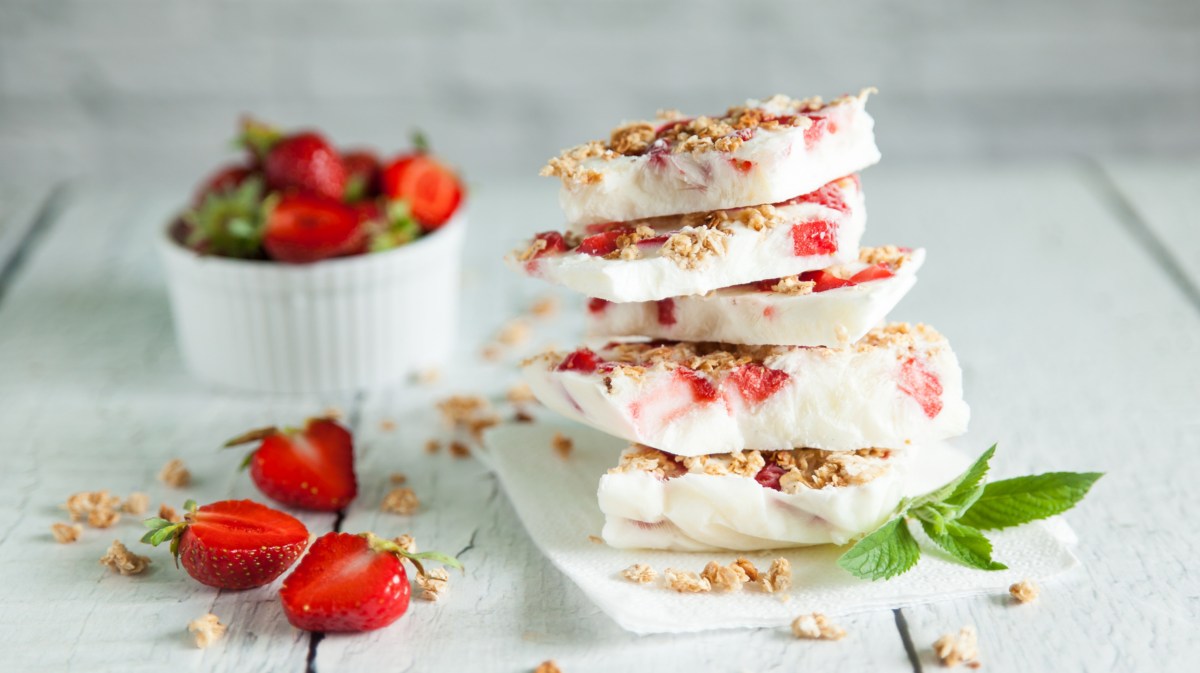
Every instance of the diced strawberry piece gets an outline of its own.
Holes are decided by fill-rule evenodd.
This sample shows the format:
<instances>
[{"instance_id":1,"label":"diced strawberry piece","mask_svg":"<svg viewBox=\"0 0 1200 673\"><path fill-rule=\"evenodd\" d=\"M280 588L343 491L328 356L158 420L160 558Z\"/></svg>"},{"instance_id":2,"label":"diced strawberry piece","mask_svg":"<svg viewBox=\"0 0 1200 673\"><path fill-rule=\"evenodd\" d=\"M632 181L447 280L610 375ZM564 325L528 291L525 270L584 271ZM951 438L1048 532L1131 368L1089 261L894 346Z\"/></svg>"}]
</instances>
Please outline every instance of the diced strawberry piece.
<instances>
[{"instance_id":1,"label":"diced strawberry piece","mask_svg":"<svg viewBox=\"0 0 1200 673\"><path fill-rule=\"evenodd\" d=\"M347 254L359 248L366 234L355 211L340 202L304 194L289 194L284 196L269 214L263 236L263 247L272 258L278 261L292 263L307 263Z\"/></svg>"},{"instance_id":2,"label":"diced strawberry piece","mask_svg":"<svg viewBox=\"0 0 1200 673\"><path fill-rule=\"evenodd\" d=\"M640 247L645 246L662 245L671 237L667 234L664 234L639 240L636 244Z\"/></svg>"},{"instance_id":3,"label":"diced strawberry piece","mask_svg":"<svg viewBox=\"0 0 1200 673\"><path fill-rule=\"evenodd\" d=\"M731 372L728 377L728 381L733 384L743 399L751 405L760 403L783 388L791 378L786 372L751 363L741 366Z\"/></svg>"},{"instance_id":4,"label":"diced strawberry piece","mask_svg":"<svg viewBox=\"0 0 1200 673\"><path fill-rule=\"evenodd\" d=\"M676 370L676 376L688 384L691 388L692 396L694 402L705 403L712 402L718 398L717 390L709 380L694 370L685 367L681 367Z\"/></svg>"},{"instance_id":5,"label":"diced strawberry piece","mask_svg":"<svg viewBox=\"0 0 1200 673\"><path fill-rule=\"evenodd\" d=\"M264 170L268 185L273 190L313 195L332 200L342 200L346 184L346 170L339 155L322 135L312 132L303 132L286 137L271 148L264 161Z\"/></svg>"},{"instance_id":6,"label":"diced strawberry piece","mask_svg":"<svg viewBox=\"0 0 1200 673\"><path fill-rule=\"evenodd\" d=\"M923 363L914 358L909 358L902 363L899 371L897 385L900 390L911 397L919 403L927 417L934 418L939 414L943 407L941 396L943 392L943 387L937 375L926 368Z\"/></svg>"},{"instance_id":7,"label":"diced strawberry piece","mask_svg":"<svg viewBox=\"0 0 1200 673\"><path fill-rule=\"evenodd\" d=\"M883 264L874 264L854 274L849 280L855 284L894 277L894 273Z\"/></svg>"},{"instance_id":8,"label":"diced strawberry piece","mask_svg":"<svg viewBox=\"0 0 1200 673\"><path fill-rule=\"evenodd\" d=\"M610 303L609 301L599 298L590 298L587 305L589 312L597 314L604 312L607 307Z\"/></svg>"},{"instance_id":9,"label":"diced strawberry piece","mask_svg":"<svg viewBox=\"0 0 1200 673\"><path fill-rule=\"evenodd\" d=\"M766 465L756 474L755 479L763 487L778 491L781 491L780 478L788 471L774 462Z\"/></svg>"},{"instance_id":10,"label":"diced strawberry piece","mask_svg":"<svg viewBox=\"0 0 1200 673\"><path fill-rule=\"evenodd\" d=\"M562 234L556 231L547 231L536 234L534 238L546 242L545 246L533 254L531 259L535 259L544 255L562 253L568 250L567 244Z\"/></svg>"},{"instance_id":11,"label":"diced strawberry piece","mask_svg":"<svg viewBox=\"0 0 1200 673\"><path fill-rule=\"evenodd\" d=\"M152 529L141 541L154 545L169 541L179 563L189 575L206 585L224 589L241 590L268 584L290 567L308 545L309 534L304 524L292 516L249 500L228 500L197 507L192 501L182 523L174 523L161 519L151 519L146 522Z\"/></svg>"},{"instance_id":12,"label":"diced strawberry piece","mask_svg":"<svg viewBox=\"0 0 1200 673\"><path fill-rule=\"evenodd\" d=\"M667 326L671 326L676 324L675 307L675 301L669 298L657 301L657 318L660 325Z\"/></svg>"},{"instance_id":13,"label":"diced strawberry piece","mask_svg":"<svg viewBox=\"0 0 1200 673\"><path fill-rule=\"evenodd\" d=\"M804 139L806 147L810 148L818 142L826 133L831 132L831 123L825 117L813 115L808 115L808 118L813 122L804 132Z\"/></svg>"},{"instance_id":14,"label":"diced strawberry piece","mask_svg":"<svg viewBox=\"0 0 1200 673\"><path fill-rule=\"evenodd\" d=\"M584 373L591 373L595 371L600 363L600 359L595 352L586 348L580 348L566 356L562 362L556 367L557 371L576 371Z\"/></svg>"},{"instance_id":15,"label":"diced strawberry piece","mask_svg":"<svg viewBox=\"0 0 1200 673\"><path fill-rule=\"evenodd\" d=\"M825 220L816 219L794 225L791 230L795 256L825 255L835 253L837 249L836 232L837 228L835 224Z\"/></svg>"},{"instance_id":16,"label":"diced strawberry piece","mask_svg":"<svg viewBox=\"0 0 1200 673\"><path fill-rule=\"evenodd\" d=\"M457 210L463 198L464 190L454 173L425 153L400 157L387 166L382 173L381 188L387 199L406 201L412 214L425 230L432 231L444 225Z\"/></svg>"},{"instance_id":17,"label":"diced strawberry piece","mask_svg":"<svg viewBox=\"0 0 1200 673\"><path fill-rule=\"evenodd\" d=\"M854 281L840 278L826 270L807 271L800 275L800 280L814 282L813 292L821 292L842 287L851 286L856 284Z\"/></svg>"},{"instance_id":18,"label":"diced strawberry piece","mask_svg":"<svg viewBox=\"0 0 1200 673\"><path fill-rule=\"evenodd\" d=\"M732 157L728 159L731 166L741 173L748 173L753 169L754 163L749 160L740 160Z\"/></svg>"},{"instance_id":19,"label":"diced strawberry piece","mask_svg":"<svg viewBox=\"0 0 1200 673\"><path fill-rule=\"evenodd\" d=\"M622 229L613 229L601 233L592 235L582 239L577 251L582 254L597 256L603 256L614 252L617 248L618 239L622 234L627 233Z\"/></svg>"},{"instance_id":20,"label":"diced strawberry piece","mask_svg":"<svg viewBox=\"0 0 1200 673\"><path fill-rule=\"evenodd\" d=\"M844 199L844 192L838 180L826 184L817 190L797 197L787 203L812 203L824 206L842 212L848 211L848 206Z\"/></svg>"}]
</instances>

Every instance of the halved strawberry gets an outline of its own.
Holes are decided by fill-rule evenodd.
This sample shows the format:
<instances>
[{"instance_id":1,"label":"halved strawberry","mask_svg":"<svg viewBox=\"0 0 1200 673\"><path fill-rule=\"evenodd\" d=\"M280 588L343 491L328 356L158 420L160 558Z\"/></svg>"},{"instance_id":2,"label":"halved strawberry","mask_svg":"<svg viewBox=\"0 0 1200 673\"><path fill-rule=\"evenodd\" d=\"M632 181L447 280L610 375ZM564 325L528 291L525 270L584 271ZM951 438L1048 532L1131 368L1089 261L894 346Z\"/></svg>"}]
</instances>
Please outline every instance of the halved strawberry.
<instances>
[{"instance_id":1,"label":"halved strawberry","mask_svg":"<svg viewBox=\"0 0 1200 673\"><path fill-rule=\"evenodd\" d=\"M303 429L269 427L251 431L228 441L225 446L230 447L257 441L259 445L245 460L242 467L249 466L252 480L265 495L281 503L303 509L323 511L337 511L354 499L357 493L357 483L354 467L352 434L331 418L314 418L307 421Z\"/></svg>"},{"instance_id":2,"label":"halved strawberry","mask_svg":"<svg viewBox=\"0 0 1200 673\"><path fill-rule=\"evenodd\" d=\"M193 202L194 207L200 207L209 194L224 194L239 186L253 174L253 170L245 165L237 164L231 164L222 167L206 178L197 189Z\"/></svg>"},{"instance_id":3,"label":"halved strawberry","mask_svg":"<svg viewBox=\"0 0 1200 673\"><path fill-rule=\"evenodd\" d=\"M141 541L156 546L170 539L172 553L188 573L201 583L218 588L240 590L268 584L291 566L308 545L309 534L304 524L294 517L250 500L228 500L197 507L195 501L186 502L183 522L175 523L156 517L147 519L145 524L150 530Z\"/></svg>"},{"instance_id":4,"label":"halved strawberry","mask_svg":"<svg viewBox=\"0 0 1200 673\"><path fill-rule=\"evenodd\" d=\"M269 186L274 190L314 195L333 200L341 200L345 193L347 174L340 155L321 135L314 132L301 132L287 137L274 144L266 155L264 162L265 175Z\"/></svg>"},{"instance_id":5,"label":"halved strawberry","mask_svg":"<svg viewBox=\"0 0 1200 673\"><path fill-rule=\"evenodd\" d=\"M370 533L355 534L332 532L319 537L294 571L284 580L280 596L285 615L292 625L303 630L326 632L352 632L373 630L388 626L405 613L409 604L411 589L402 559L412 561L420 574L425 574L420 560L432 560L461 569L461 564L454 558L435 552L409 553L393 542L381 539Z\"/></svg>"},{"instance_id":6,"label":"halved strawberry","mask_svg":"<svg viewBox=\"0 0 1200 673\"><path fill-rule=\"evenodd\" d=\"M307 263L351 253L361 248L366 231L360 224L360 217L352 208L337 201L301 194L289 194L282 197L269 214L263 233L263 246L272 259L290 263Z\"/></svg>"},{"instance_id":7,"label":"halved strawberry","mask_svg":"<svg viewBox=\"0 0 1200 673\"><path fill-rule=\"evenodd\" d=\"M414 218L428 231L436 230L445 224L457 210L463 198L463 188L455 174L431 157L423 153L400 157L384 168L381 180L383 194L390 199L406 201Z\"/></svg>"}]
</instances>

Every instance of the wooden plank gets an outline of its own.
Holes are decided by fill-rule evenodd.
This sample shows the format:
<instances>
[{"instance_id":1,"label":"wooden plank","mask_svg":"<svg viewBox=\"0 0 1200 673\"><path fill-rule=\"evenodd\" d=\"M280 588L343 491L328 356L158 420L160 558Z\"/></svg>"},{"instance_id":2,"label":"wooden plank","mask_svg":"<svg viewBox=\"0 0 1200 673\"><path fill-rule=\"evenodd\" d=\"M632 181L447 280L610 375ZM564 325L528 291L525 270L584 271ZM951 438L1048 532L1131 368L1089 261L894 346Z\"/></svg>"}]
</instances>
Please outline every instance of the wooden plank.
<instances>
[{"instance_id":1,"label":"wooden plank","mask_svg":"<svg viewBox=\"0 0 1200 673\"><path fill-rule=\"evenodd\" d=\"M971 432L959 444L978 450L999 441L995 472L1002 475L1061 469L1108 471L1081 509L1066 516L1080 536L1081 573L1045 588L1043 597L1036 605L1013 607L1005 597L931 605L905 611L924 664L932 663L931 644L939 635L971 622L979 627L985 665L992 670L1189 670L1200 650L1193 636L1200 611L1200 580L1188 570L1200 547L1184 507L1193 499L1192 474L1200 465L1200 317L1118 221L1086 169L1020 167L977 167L969 171L870 172L865 182L874 214L867 239L927 245L931 253L917 288L896 312L906 318L928 320L949 336L965 368L967 397L974 411Z\"/></svg>"},{"instance_id":2,"label":"wooden plank","mask_svg":"<svg viewBox=\"0 0 1200 673\"><path fill-rule=\"evenodd\" d=\"M30 254L0 306L0 443L7 457L0 478L0 571L7 578L0 590L0 647L11 670L163 670L302 670L309 652L309 637L286 626L273 587L238 593L220 592L201 586L173 567L165 550L137 549L142 526L131 516L109 530L89 530L73 545L56 545L49 534L50 523L66 518L59 505L73 492L106 488L123 495L137 489L178 507L187 496L203 502L231 497L259 497L247 477L235 471L241 456L216 450L223 437L269 422L289 422L346 399L254 397L207 389L185 376L172 342L165 294L151 237L175 203L125 192L83 190ZM149 574L137 577L118 577L96 563L114 538L155 559ZM195 649L185 631L187 622L211 610L231 626L224 642L202 653ZM155 479L158 469L172 457L184 457L196 479L191 488L171 491ZM334 516L301 515L314 534L331 528Z\"/></svg>"}]
</instances>

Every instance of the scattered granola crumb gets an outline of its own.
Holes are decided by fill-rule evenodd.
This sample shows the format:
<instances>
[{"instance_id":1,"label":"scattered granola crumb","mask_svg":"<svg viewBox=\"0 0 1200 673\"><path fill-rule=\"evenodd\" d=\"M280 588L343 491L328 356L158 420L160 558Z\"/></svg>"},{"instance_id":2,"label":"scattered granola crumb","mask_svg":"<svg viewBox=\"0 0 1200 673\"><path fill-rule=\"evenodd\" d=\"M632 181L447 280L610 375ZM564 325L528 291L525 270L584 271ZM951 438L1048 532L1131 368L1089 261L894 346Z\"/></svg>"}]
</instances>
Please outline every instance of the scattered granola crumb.
<instances>
[{"instance_id":1,"label":"scattered granola crumb","mask_svg":"<svg viewBox=\"0 0 1200 673\"><path fill-rule=\"evenodd\" d=\"M561 433L556 433L552 439L552 446L556 454L564 460L568 459L574 447L573 440Z\"/></svg>"},{"instance_id":2,"label":"scattered granola crumb","mask_svg":"<svg viewBox=\"0 0 1200 673\"><path fill-rule=\"evenodd\" d=\"M526 343L529 339L532 332L529 324L526 320L519 318L514 318L505 323L496 335L496 342L504 346L516 346Z\"/></svg>"},{"instance_id":3,"label":"scattered granola crumb","mask_svg":"<svg viewBox=\"0 0 1200 673\"><path fill-rule=\"evenodd\" d=\"M1039 588L1035 583L1030 580L1023 580L1019 582L1011 585L1009 589L1009 593L1017 602L1022 604L1029 603L1037 599L1039 592Z\"/></svg>"},{"instance_id":4,"label":"scattered granola crumb","mask_svg":"<svg viewBox=\"0 0 1200 673\"><path fill-rule=\"evenodd\" d=\"M738 558L733 564L739 566L751 582L757 582L760 576L759 572L755 566L750 560L743 558Z\"/></svg>"},{"instance_id":5,"label":"scattered granola crumb","mask_svg":"<svg viewBox=\"0 0 1200 673\"><path fill-rule=\"evenodd\" d=\"M629 581L641 584L647 584L653 581L658 575L649 564L636 563L622 571L622 576Z\"/></svg>"},{"instance_id":6,"label":"scattered granola crumb","mask_svg":"<svg viewBox=\"0 0 1200 673\"><path fill-rule=\"evenodd\" d=\"M210 613L188 623L187 630L194 635L196 647L205 649L223 636L228 627L219 621L218 617Z\"/></svg>"},{"instance_id":7,"label":"scattered granola crumb","mask_svg":"<svg viewBox=\"0 0 1200 673\"><path fill-rule=\"evenodd\" d=\"M130 552L119 540L115 540L100 560L101 564L122 575L134 575L142 573L151 562L150 558Z\"/></svg>"},{"instance_id":8,"label":"scattered granola crumb","mask_svg":"<svg viewBox=\"0 0 1200 673\"><path fill-rule=\"evenodd\" d=\"M174 488L182 488L188 486L191 481L191 475L181 459L176 458L169 461L162 469L159 474L159 479L166 484Z\"/></svg>"},{"instance_id":9,"label":"scattered granola crumb","mask_svg":"<svg viewBox=\"0 0 1200 673\"><path fill-rule=\"evenodd\" d=\"M962 663L974 668L979 667L977 633L973 626L968 625L963 627L957 634L944 634L932 645L941 665L945 667L954 667Z\"/></svg>"},{"instance_id":10,"label":"scattered granola crumb","mask_svg":"<svg viewBox=\"0 0 1200 673\"><path fill-rule=\"evenodd\" d=\"M396 429L397 425L393 420L388 419L380 420L380 430L384 432L391 432Z\"/></svg>"},{"instance_id":11,"label":"scattered granola crumb","mask_svg":"<svg viewBox=\"0 0 1200 673\"><path fill-rule=\"evenodd\" d=\"M487 361L492 362L500 361L503 357L503 351L497 344L487 344L480 350L480 357Z\"/></svg>"},{"instance_id":12,"label":"scattered granola crumb","mask_svg":"<svg viewBox=\"0 0 1200 673\"><path fill-rule=\"evenodd\" d=\"M728 248L728 234L722 230L705 227L693 227L687 226L670 236L661 249L662 256L673 261L680 268L689 270L698 268L701 263L711 256L724 256Z\"/></svg>"},{"instance_id":13,"label":"scattered granola crumb","mask_svg":"<svg viewBox=\"0 0 1200 673\"><path fill-rule=\"evenodd\" d=\"M321 415L324 418L335 420L340 420L344 418L344 413L342 409L336 406L330 406L323 411Z\"/></svg>"},{"instance_id":14,"label":"scattered granola crumb","mask_svg":"<svg viewBox=\"0 0 1200 673\"><path fill-rule=\"evenodd\" d=\"M416 372L416 379L419 384L426 386L436 384L441 378L441 370L435 367L432 367Z\"/></svg>"},{"instance_id":15,"label":"scattered granola crumb","mask_svg":"<svg viewBox=\"0 0 1200 673\"><path fill-rule=\"evenodd\" d=\"M425 452L428 454L435 454L439 452L441 448L441 444L438 440L434 439L428 439L425 444Z\"/></svg>"},{"instance_id":16,"label":"scattered granola crumb","mask_svg":"<svg viewBox=\"0 0 1200 673\"><path fill-rule=\"evenodd\" d=\"M715 561L710 561L701 573L701 577L709 583L713 589L718 591L733 592L740 591L742 587L749 579L745 571L735 563L725 566L720 565Z\"/></svg>"},{"instance_id":17,"label":"scattered granola crumb","mask_svg":"<svg viewBox=\"0 0 1200 673\"><path fill-rule=\"evenodd\" d=\"M484 430L499 423L499 418L493 411L489 402L483 397L471 395L455 395L438 402L437 406L447 425L452 428L468 431L476 441L480 441Z\"/></svg>"},{"instance_id":18,"label":"scattered granola crumb","mask_svg":"<svg viewBox=\"0 0 1200 673\"><path fill-rule=\"evenodd\" d=\"M448 572L443 568L436 568L423 575L418 575L417 583L423 590L419 597L428 601L434 602L440 599L446 592L448 588Z\"/></svg>"},{"instance_id":19,"label":"scattered granola crumb","mask_svg":"<svg viewBox=\"0 0 1200 673\"><path fill-rule=\"evenodd\" d=\"M508 389L506 397L510 403L517 404L522 404L536 402L536 398L528 384L524 383L519 383Z\"/></svg>"},{"instance_id":20,"label":"scattered granola crumb","mask_svg":"<svg viewBox=\"0 0 1200 673\"><path fill-rule=\"evenodd\" d=\"M381 511L387 513L391 513L403 515L410 515L416 512L420 505L419 499L411 488L404 487L394 489L386 495L381 505Z\"/></svg>"},{"instance_id":21,"label":"scattered granola crumb","mask_svg":"<svg viewBox=\"0 0 1200 673\"><path fill-rule=\"evenodd\" d=\"M95 509L88 513L87 522L89 526L96 528L106 528L110 527L118 522L120 518L120 514L116 511L112 509Z\"/></svg>"},{"instance_id":22,"label":"scattered granola crumb","mask_svg":"<svg viewBox=\"0 0 1200 673\"><path fill-rule=\"evenodd\" d=\"M790 295L811 294L816 284L815 281L801 281L798 275L794 275L781 278L770 288L773 292Z\"/></svg>"},{"instance_id":23,"label":"scattered granola crumb","mask_svg":"<svg viewBox=\"0 0 1200 673\"><path fill-rule=\"evenodd\" d=\"M513 421L519 423L527 423L531 422L535 420L534 416L524 410L519 410L515 412L513 417Z\"/></svg>"},{"instance_id":24,"label":"scattered granola crumb","mask_svg":"<svg viewBox=\"0 0 1200 673\"><path fill-rule=\"evenodd\" d=\"M164 503L160 505L158 515L159 517L172 523L177 523L183 520L182 519L174 508Z\"/></svg>"},{"instance_id":25,"label":"scattered granola crumb","mask_svg":"<svg viewBox=\"0 0 1200 673\"><path fill-rule=\"evenodd\" d=\"M401 485L407 482L407 475L400 472L390 474L389 479L390 483L397 485Z\"/></svg>"},{"instance_id":26,"label":"scattered granola crumb","mask_svg":"<svg viewBox=\"0 0 1200 673\"><path fill-rule=\"evenodd\" d=\"M589 535L588 538L589 541L595 544L603 544L604 542L603 538L595 535Z\"/></svg>"},{"instance_id":27,"label":"scattered granola crumb","mask_svg":"<svg viewBox=\"0 0 1200 673\"><path fill-rule=\"evenodd\" d=\"M149 498L147 494L140 492L133 492L121 503L121 511L130 514L139 516L145 514L149 507Z\"/></svg>"},{"instance_id":28,"label":"scattered granola crumb","mask_svg":"<svg viewBox=\"0 0 1200 673\"><path fill-rule=\"evenodd\" d=\"M538 665L534 672L535 673L562 673L561 669L558 666L553 660L547 660Z\"/></svg>"},{"instance_id":29,"label":"scattered granola crumb","mask_svg":"<svg viewBox=\"0 0 1200 673\"><path fill-rule=\"evenodd\" d=\"M846 634L845 630L829 622L825 615L818 612L798 616L791 624L792 631L796 638L805 639L834 640L841 640Z\"/></svg>"},{"instance_id":30,"label":"scattered granola crumb","mask_svg":"<svg viewBox=\"0 0 1200 673\"><path fill-rule=\"evenodd\" d=\"M668 587L680 593L700 593L710 591L712 587L709 581L701 577L696 572L680 570L672 568L668 568L664 570L664 579Z\"/></svg>"},{"instance_id":31,"label":"scattered granola crumb","mask_svg":"<svg viewBox=\"0 0 1200 673\"><path fill-rule=\"evenodd\" d=\"M57 543L64 544L71 543L76 541L82 533L82 525L75 523L70 524L64 523L54 523L51 527L51 531Z\"/></svg>"},{"instance_id":32,"label":"scattered granola crumb","mask_svg":"<svg viewBox=\"0 0 1200 673\"><path fill-rule=\"evenodd\" d=\"M560 306L560 301L556 295L544 295L534 301L530 308L530 313L534 316L540 318L545 318L553 316L559 312Z\"/></svg>"},{"instance_id":33,"label":"scattered granola crumb","mask_svg":"<svg viewBox=\"0 0 1200 673\"><path fill-rule=\"evenodd\" d=\"M108 490L90 492L81 492L73 494L67 499L65 506L72 521L82 521L87 519L89 514L98 509L112 510L119 506L120 501L118 497L110 495Z\"/></svg>"},{"instance_id":34,"label":"scattered granola crumb","mask_svg":"<svg viewBox=\"0 0 1200 673\"><path fill-rule=\"evenodd\" d=\"M408 534L404 534L393 539L393 542L399 546L402 549L410 553L417 553L417 547L414 536Z\"/></svg>"},{"instance_id":35,"label":"scattered granola crumb","mask_svg":"<svg viewBox=\"0 0 1200 673\"><path fill-rule=\"evenodd\" d=\"M462 459L470 457L471 452L468 446L462 442L458 441L452 441L449 445L449 452L452 457Z\"/></svg>"},{"instance_id":36,"label":"scattered granola crumb","mask_svg":"<svg viewBox=\"0 0 1200 673\"><path fill-rule=\"evenodd\" d=\"M785 558L780 557L774 560L765 575L760 576L758 583L761 589L769 593L780 592L785 591L791 587L791 573L790 562Z\"/></svg>"}]
</instances>

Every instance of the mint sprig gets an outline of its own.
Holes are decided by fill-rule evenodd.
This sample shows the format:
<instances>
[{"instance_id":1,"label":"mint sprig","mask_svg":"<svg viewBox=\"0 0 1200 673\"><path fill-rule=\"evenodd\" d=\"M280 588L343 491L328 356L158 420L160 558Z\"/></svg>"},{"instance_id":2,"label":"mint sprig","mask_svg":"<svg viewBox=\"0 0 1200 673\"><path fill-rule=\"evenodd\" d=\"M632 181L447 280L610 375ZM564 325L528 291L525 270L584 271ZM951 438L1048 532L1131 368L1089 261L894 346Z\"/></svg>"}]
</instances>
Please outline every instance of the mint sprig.
<instances>
[{"instance_id":1,"label":"mint sprig","mask_svg":"<svg viewBox=\"0 0 1200 673\"><path fill-rule=\"evenodd\" d=\"M888 579L908 571L919 561L921 549L908 524L910 519L918 520L929 539L952 558L965 565L984 570L1002 570L1008 567L992 558L993 546L982 531L1007 528L1062 513L1075 506L1103 474L1059 472L1019 477L985 484L984 480L996 448L993 444L965 472L941 487L921 496L902 501L893 517L857 542L838 559L838 565L857 577L872 580Z\"/></svg>"}]
</instances>

